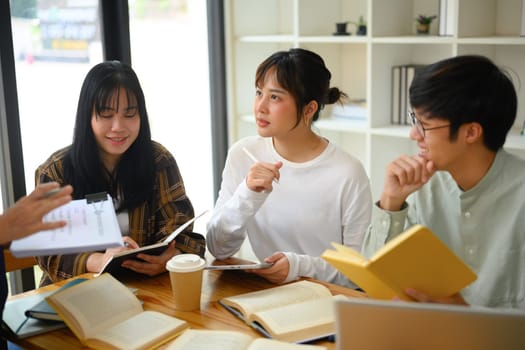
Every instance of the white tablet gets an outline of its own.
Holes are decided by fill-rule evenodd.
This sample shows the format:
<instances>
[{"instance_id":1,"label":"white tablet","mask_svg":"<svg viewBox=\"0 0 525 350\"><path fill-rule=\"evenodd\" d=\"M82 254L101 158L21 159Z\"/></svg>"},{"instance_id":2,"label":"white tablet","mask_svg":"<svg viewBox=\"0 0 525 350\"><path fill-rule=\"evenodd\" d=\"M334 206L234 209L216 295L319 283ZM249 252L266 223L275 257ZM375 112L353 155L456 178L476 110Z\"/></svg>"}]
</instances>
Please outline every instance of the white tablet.
<instances>
[{"instance_id":1,"label":"white tablet","mask_svg":"<svg viewBox=\"0 0 525 350\"><path fill-rule=\"evenodd\" d=\"M258 269L262 269L271 267L274 264L270 263L254 263L252 264L243 264L221 265L210 265L205 268L205 269L210 270L241 270Z\"/></svg>"}]
</instances>

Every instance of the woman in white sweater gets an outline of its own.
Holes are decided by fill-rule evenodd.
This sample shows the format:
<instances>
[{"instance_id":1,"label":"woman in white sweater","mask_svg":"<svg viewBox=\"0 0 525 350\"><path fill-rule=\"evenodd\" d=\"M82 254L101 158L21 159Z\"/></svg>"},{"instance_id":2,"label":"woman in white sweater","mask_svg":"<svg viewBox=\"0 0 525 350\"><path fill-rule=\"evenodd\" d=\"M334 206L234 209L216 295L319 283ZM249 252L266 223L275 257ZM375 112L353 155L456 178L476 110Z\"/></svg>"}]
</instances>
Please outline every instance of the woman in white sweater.
<instances>
[{"instance_id":1,"label":"woman in white sweater","mask_svg":"<svg viewBox=\"0 0 525 350\"><path fill-rule=\"evenodd\" d=\"M292 281L302 276L315 278L342 285L353 286L349 280L319 257L324 250L331 247L330 242L337 242L360 250L364 234L370 222L372 202L368 177L359 161L313 131L311 127L325 104L331 104L341 101L346 95L336 87L330 87L331 74L320 56L308 50L296 48L288 51L276 52L260 64L256 71L254 113L258 136L244 138L232 146L228 153L218 199L212 216L207 227L207 244L211 253L218 259L228 258L238 252L247 236L254 252L261 261L274 263L270 268L252 271L275 283Z\"/></svg>"}]
</instances>

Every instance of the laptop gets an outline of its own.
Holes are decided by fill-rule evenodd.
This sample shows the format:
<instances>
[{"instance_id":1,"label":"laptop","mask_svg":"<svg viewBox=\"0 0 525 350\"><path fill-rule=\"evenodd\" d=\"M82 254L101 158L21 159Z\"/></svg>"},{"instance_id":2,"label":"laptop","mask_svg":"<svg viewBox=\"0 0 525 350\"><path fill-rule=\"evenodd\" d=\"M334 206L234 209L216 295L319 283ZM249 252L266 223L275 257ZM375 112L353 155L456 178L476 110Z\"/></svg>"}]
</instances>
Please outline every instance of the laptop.
<instances>
[{"instance_id":1,"label":"laptop","mask_svg":"<svg viewBox=\"0 0 525 350\"><path fill-rule=\"evenodd\" d=\"M525 311L509 309L495 309L398 301L389 301L360 298L349 298L345 300L338 300L335 305L336 315L336 349L341 350L382 350L389 349L396 350L400 349L405 350L453 350L457 349L466 350L474 349L479 350L525 350Z\"/></svg>"}]
</instances>

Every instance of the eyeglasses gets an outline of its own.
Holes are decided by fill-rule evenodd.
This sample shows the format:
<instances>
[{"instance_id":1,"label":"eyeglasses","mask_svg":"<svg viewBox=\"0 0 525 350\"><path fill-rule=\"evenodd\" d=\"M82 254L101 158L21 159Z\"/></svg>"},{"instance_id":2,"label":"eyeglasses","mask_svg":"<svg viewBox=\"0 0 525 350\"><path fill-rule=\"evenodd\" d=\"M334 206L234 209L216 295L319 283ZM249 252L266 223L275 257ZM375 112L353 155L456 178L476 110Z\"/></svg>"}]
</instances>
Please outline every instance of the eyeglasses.
<instances>
[{"instance_id":1,"label":"eyeglasses","mask_svg":"<svg viewBox=\"0 0 525 350\"><path fill-rule=\"evenodd\" d=\"M426 134L426 131L431 130L443 128L452 126L450 124L428 128L424 128L420 120L415 117L415 113L413 111L409 111L408 114L411 125L413 127L415 126L418 132L425 138Z\"/></svg>"}]
</instances>

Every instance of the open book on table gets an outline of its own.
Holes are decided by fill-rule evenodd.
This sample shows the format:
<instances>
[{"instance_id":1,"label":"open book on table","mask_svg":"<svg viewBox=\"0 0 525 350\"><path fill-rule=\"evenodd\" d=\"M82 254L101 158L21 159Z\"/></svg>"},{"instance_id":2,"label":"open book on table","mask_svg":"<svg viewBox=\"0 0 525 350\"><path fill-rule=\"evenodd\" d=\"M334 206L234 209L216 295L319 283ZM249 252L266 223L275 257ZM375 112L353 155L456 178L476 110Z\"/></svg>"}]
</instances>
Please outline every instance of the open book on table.
<instances>
[{"instance_id":1,"label":"open book on table","mask_svg":"<svg viewBox=\"0 0 525 350\"><path fill-rule=\"evenodd\" d=\"M69 288L79 283L90 280L87 278L78 278L73 279L65 284L57 290L46 294L42 296L38 303L30 305L25 311L25 316L34 319L45 321L63 321L56 311L50 305L45 298L50 294L60 292L61 290ZM136 288L128 287L133 294L138 290Z\"/></svg>"},{"instance_id":2,"label":"open book on table","mask_svg":"<svg viewBox=\"0 0 525 350\"><path fill-rule=\"evenodd\" d=\"M67 221L66 226L51 230L41 231L23 238L13 241L10 246L11 253L17 258L32 256L71 254L87 251L103 250L107 248L122 246L122 238L111 196L102 192L91 195L87 195L85 199L74 200L49 212L44 216L43 221L52 221L63 220Z\"/></svg>"},{"instance_id":3,"label":"open book on table","mask_svg":"<svg viewBox=\"0 0 525 350\"><path fill-rule=\"evenodd\" d=\"M204 211L177 228L176 230L162 240L161 242L133 249L126 250L113 255L104 265L96 276L106 273L110 273L116 277L126 274L134 274L133 271L120 267L125 260L136 259L138 254L159 255L162 253L175 238L197 219L204 215L208 211Z\"/></svg>"},{"instance_id":4,"label":"open book on table","mask_svg":"<svg viewBox=\"0 0 525 350\"><path fill-rule=\"evenodd\" d=\"M320 256L327 261L366 292L369 297L380 299L391 299L395 297L408 301L412 300L403 292L408 288L413 288L436 298L451 296L473 282L478 276L436 236L426 227L419 225L415 225L388 242L382 247L368 260L353 249L339 244L332 243L336 250L327 250Z\"/></svg>"},{"instance_id":5,"label":"open book on table","mask_svg":"<svg viewBox=\"0 0 525 350\"><path fill-rule=\"evenodd\" d=\"M98 277L52 294L46 298L49 303L83 344L93 349L122 349L133 350L152 349L172 339L188 327L188 322L156 311L144 311L138 298L124 285L109 274L104 274Z\"/></svg>"},{"instance_id":6,"label":"open book on table","mask_svg":"<svg viewBox=\"0 0 525 350\"><path fill-rule=\"evenodd\" d=\"M246 323L267 337L282 341L300 343L327 337L335 334L335 321L334 300L347 298L341 295L333 296L328 288L318 283L307 281L300 281L280 286L221 299L219 303Z\"/></svg>"},{"instance_id":7,"label":"open book on table","mask_svg":"<svg viewBox=\"0 0 525 350\"><path fill-rule=\"evenodd\" d=\"M169 344L165 350L269 350L326 350L325 346L307 345L290 343L264 338L254 338L246 334L237 331L215 330L200 330L188 329L180 336Z\"/></svg>"}]
</instances>

